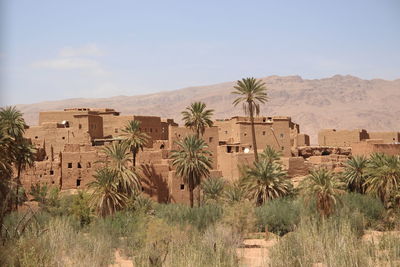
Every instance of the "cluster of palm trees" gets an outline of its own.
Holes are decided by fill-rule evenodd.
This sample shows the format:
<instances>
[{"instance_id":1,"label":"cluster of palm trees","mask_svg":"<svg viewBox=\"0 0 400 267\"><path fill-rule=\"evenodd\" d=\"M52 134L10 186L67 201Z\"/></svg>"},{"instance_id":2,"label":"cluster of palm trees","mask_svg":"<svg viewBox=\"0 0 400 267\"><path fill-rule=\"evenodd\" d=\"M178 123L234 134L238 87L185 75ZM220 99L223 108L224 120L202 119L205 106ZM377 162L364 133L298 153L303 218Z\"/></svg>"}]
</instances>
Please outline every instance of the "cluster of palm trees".
<instances>
[{"instance_id":1,"label":"cluster of palm trees","mask_svg":"<svg viewBox=\"0 0 400 267\"><path fill-rule=\"evenodd\" d=\"M26 128L27 128L21 112L14 107L6 107L0 109L0 226L6 212L17 208L20 201L20 198L23 193L20 179L22 171L28 166L33 164L36 152L35 148L28 140L23 137Z\"/></svg>"}]
</instances>

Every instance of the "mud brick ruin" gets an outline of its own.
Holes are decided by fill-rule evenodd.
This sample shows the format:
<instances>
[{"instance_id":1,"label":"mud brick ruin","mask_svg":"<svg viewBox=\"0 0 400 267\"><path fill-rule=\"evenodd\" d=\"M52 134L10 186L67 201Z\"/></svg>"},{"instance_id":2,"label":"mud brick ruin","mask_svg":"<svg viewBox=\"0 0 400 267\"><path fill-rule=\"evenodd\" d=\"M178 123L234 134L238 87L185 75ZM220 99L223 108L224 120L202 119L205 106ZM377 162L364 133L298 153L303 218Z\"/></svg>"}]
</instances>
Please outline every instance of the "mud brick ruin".
<instances>
[{"instance_id":1,"label":"mud brick ruin","mask_svg":"<svg viewBox=\"0 0 400 267\"><path fill-rule=\"evenodd\" d=\"M27 129L25 135L38 149L35 165L22 173L23 186L29 191L31 184L43 183L61 188L62 190L86 188L87 184L94 179L93 174L100 165L99 161L107 160L101 149L107 144L119 141L122 130L131 119L141 121L141 130L149 135L150 139L144 150L140 151L136 159L142 173L142 192L159 202L189 203L189 189L176 174L169 158L172 150L176 149L175 141L193 133L190 129L180 126L171 119L164 119L154 116L121 115L117 110L105 108L69 108L62 111L53 111L39 112L39 126L32 126ZM319 146L310 146L310 139L308 135L301 133L299 125L291 121L291 117L276 116L272 117L256 117L255 122L257 145L260 153L267 145L282 153L282 162L287 170L289 177L294 179L308 174L310 169L321 166L337 171L342 169L346 160L352 155L369 155L375 152L381 152L389 154L400 154L400 132L368 132L364 130L339 130L329 129L320 131L318 138ZM249 118L236 116L229 119L216 120L213 127L206 129L203 138L208 145L212 155L213 164L210 177L222 177L233 182L239 178L238 165L243 164L251 165L254 160L252 145L251 125Z\"/></svg>"}]
</instances>

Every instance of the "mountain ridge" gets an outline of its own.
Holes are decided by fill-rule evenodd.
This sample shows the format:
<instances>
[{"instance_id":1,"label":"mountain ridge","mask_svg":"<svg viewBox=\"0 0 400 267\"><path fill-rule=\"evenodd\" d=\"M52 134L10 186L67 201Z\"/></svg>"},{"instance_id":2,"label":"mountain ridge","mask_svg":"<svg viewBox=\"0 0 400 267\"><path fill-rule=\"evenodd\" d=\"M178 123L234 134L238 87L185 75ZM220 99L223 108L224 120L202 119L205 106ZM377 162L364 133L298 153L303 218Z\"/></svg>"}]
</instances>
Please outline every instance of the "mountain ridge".
<instances>
[{"instance_id":1,"label":"mountain ridge","mask_svg":"<svg viewBox=\"0 0 400 267\"><path fill-rule=\"evenodd\" d=\"M348 129L363 128L373 131L400 131L400 123L400 108L400 79L390 81L381 79L364 80L350 75L335 75L329 78L315 79L304 79L299 75L285 76L278 76L274 75L261 78L266 84L270 100L261 107L261 115L282 115L291 116L295 122L300 124L301 131L310 135L312 139L312 143L316 143L316 134L320 128L344 128ZM208 107L215 110L215 119L226 118L244 113L240 107L233 108L232 103L235 96L230 94L235 81L230 81L211 85L186 87L179 89L148 94L129 96L117 96L105 98L75 98L27 104L15 105L24 113L24 117L29 125L36 125L38 120L38 112L49 110L59 110L70 107L101 107L114 108L124 114L151 115L173 118L180 123L180 112L193 101L204 101Z\"/></svg>"}]
</instances>

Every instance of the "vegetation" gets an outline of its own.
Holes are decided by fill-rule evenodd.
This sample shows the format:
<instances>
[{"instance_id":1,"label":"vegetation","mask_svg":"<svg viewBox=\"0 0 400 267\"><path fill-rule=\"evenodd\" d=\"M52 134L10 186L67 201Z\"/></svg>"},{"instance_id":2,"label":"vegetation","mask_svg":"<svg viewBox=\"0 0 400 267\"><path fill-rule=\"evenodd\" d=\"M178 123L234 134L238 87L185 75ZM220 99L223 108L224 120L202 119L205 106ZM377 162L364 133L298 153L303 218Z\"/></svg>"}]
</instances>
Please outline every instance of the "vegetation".
<instances>
[{"instance_id":1,"label":"vegetation","mask_svg":"<svg viewBox=\"0 0 400 267\"><path fill-rule=\"evenodd\" d=\"M202 177L208 177L212 162L211 157L211 152L207 150L207 146L204 141L205 140L200 139L195 136L188 136L181 141L177 141L178 150L172 151L171 159L173 159L172 164L176 167L176 171L177 175L183 179L184 183L188 185L189 189L190 201L190 206L193 207L194 201L193 192L196 187L200 185Z\"/></svg>"},{"instance_id":2,"label":"vegetation","mask_svg":"<svg viewBox=\"0 0 400 267\"><path fill-rule=\"evenodd\" d=\"M244 113L249 115L251 124L252 132L252 138L255 161L258 162L258 155L256 139L254 121L254 116L258 116L260 112L260 104L264 104L268 99L266 91L265 83L260 80L256 80L255 78L245 78L238 81L232 93L239 96L234 100L233 105L236 106L241 103L243 104Z\"/></svg>"},{"instance_id":3,"label":"vegetation","mask_svg":"<svg viewBox=\"0 0 400 267\"><path fill-rule=\"evenodd\" d=\"M213 125L213 121L211 120L214 110L210 109L206 110L206 104L202 102L195 102L190 105L191 106L186 108L186 110L182 112L183 120L185 124L185 127L187 127L193 130L198 138L199 138L204 134L206 127L210 127Z\"/></svg>"}]
</instances>

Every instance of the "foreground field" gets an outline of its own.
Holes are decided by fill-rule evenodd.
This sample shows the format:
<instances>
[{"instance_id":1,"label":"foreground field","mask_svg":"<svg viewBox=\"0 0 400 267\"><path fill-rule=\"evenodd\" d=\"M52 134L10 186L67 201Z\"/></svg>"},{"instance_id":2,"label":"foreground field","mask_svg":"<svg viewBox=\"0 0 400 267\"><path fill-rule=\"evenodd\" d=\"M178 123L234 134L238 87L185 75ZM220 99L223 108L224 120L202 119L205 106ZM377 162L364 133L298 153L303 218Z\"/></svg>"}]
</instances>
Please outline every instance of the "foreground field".
<instances>
[{"instance_id":1,"label":"foreground field","mask_svg":"<svg viewBox=\"0 0 400 267\"><path fill-rule=\"evenodd\" d=\"M300 198L284 198L271 201L259 207L255 207L248 201L237 202L230 205L216 202L193 208L181 205L167 204L158 204L148 201L141 206L105 218L93 217L86 207L83 194L61 197L54 203L43 206L36 212L29 210L12 213L6 218L2 232L2 246L0 250L0 266L7 266L314 266L397 266L400 262L400 240L398 214L395 210L388 212L378 200L369 196L357 194L348 194L340 198L341 207L328 218L321 217L312 204L308 205Z\"/></svg>"}]
</instances>

